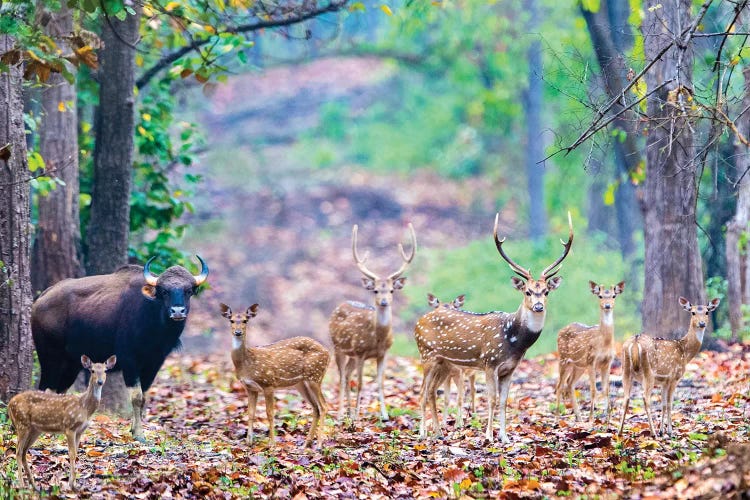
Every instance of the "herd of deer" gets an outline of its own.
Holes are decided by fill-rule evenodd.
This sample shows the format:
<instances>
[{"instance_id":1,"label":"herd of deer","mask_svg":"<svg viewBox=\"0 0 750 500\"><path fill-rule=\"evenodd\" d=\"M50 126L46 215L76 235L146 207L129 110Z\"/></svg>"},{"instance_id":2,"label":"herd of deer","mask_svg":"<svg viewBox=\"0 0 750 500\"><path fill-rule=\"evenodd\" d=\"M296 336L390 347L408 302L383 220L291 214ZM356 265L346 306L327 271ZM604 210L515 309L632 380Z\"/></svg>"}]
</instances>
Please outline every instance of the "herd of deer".
<instances>
[{"instance_id":1,"label":"herd of deer","mask_svg":"<svg viewBox=\"0 0 750 500\"><path fill-rule=\"evenodd\" d=\"M538 339L545 324L547 295L560 286L562 278L555 275L572 248L573 230L569 215L569 236L561 256L535 279L530 271L515 263L502 248L505 240L498 237L498 213L493 232L497 251L519 277L512 277L512 285L524 295L517 311L477 313L462 310L464 295L443 304L432 294L427 295L431 310L417 321L414 333L424 371L420 399L421 415L419 435L425 439L427 404L431 409L434 434L442 435L436 404L437 388L445 386L445 418L447 414L451 381L458 387L457 426L463 426L464 379L468 377L471 388L470 411L474 411L476 371L485 372L488 405L486 440L494 440L493 426L495 407L500 403L500 440L510 443L506 430L506 406L512 374L529 347ZM408 256L400 243L398 247L403 263L397 271L383 278L366 267L367 254L361 258L357 250L357 225L352 230L352 252L356 264L363 276L361 284L375 296L373 306L350 301L340 304L330 316L329 331L339 375L338 419L359 420L364 361L375 358L377 365L377 382L381 419L388 420L383 387L386 355L393 342L392 323L393 294L404 287L406 269L416 254L416 235L410 223L411 251ZM321 385L331 357L326 347L309 337L293 337L260 348L247 345L247 324L257 313L259 304L253 304L242 313L233 313L230 307L220 303L221 315L228 319L233 340L231 355L237 377L247 390L249 419L246 440L252 444L257 397L263 392L269 425L269 443L274 444L274 389L295 387L313 408L313 419L304 446L311 446L316 436L320 442L319 423L327 411ZM693 305L680 296L679 304L692 315L688 333L676 341L638 334L624 343L622 349L623 383L625 399L619 430L621 435L628 409L633 379L643 384L645 405L651 433L657 435L652 421L649 400L654 385L663 388L660 433L668 435L672 432L671 413L673 394L688 362L699 352L710 314L720 302L715 298L707 305ZM97 407L106 373L116 362L114 355L104 363L93 363L84 355L80 362L91 374L87 391L81 395L61 395L28 390L9 401L8 412L18 435L17 457L19 481L23 484L23 470L34 485L25 454L41 432L65 433L69 441L71 486L75 490L75 463L78 441ZM576 420L581 416L573 387L583 374L588 372L591 395L589 421L593 421L596 404L596 376L598 372L605 399L606 424L610 416L609 375L615 352L613 311L616 297L624 291L624 281L610 287L590 282L590 291L600 299L600 323L593 326L573 322L558 332L559 376L556 391L558 415L561 397L570 396ZM357 397L352 412L350 377L357 368Z\"/></svg>"}]
</instances>

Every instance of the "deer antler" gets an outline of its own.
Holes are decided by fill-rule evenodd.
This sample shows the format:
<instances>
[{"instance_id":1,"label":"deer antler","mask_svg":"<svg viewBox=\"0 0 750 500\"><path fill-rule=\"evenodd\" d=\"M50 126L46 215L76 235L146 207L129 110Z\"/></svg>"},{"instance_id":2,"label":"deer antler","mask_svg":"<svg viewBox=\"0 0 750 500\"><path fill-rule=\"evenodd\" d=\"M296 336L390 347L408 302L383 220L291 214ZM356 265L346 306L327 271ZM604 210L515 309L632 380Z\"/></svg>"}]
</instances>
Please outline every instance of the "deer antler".
<instances>
[{"instance_id":1,"label":"deer antler","mask_svg":"<svg viewBox=\"0 0 750 500\"><path fill-rule=\"evenodd\" d=\"M360 259L357 250L357 235L358 227L355 223L352 230L352 250L354 259L360 271L367 277L374 280L378 279L378 276L367 268L366 269L365 262L367 259L368 254L365 254L364 258Z\"/></svg>"},{"instance_id":2,"label":"deer antler","mask_svg":"<svg viewBox=\"0 0 750 500\"><path fill-rule=\"evenodd\" d=\"M408 257L406 254L401 243L399 243L398 247L403 260L404 261L398 271L397 271L389 276L389 279L394 279L401 275L406 269L415 256L417 246L416 235L413 226L410 222L408 226L410 231L411 237L412 246L411 253Z\"/></svg>"},{"instance_id":3,"label":"deer antler","mask_svg":"<svg viewBox=\"0 0 750 500\"><path fill-rule=\"evenodd\" d=\"M559 268L550 273L557 266L565 259L569 252L571 248L573 240L573 232L572 221L570 212L568 212L569 230L569 238L567 243L561 240L560 241L564 248L563 254L551 265L546 268L542 273L540 279L545 280L555 275L560 269Z\"/></svg>"},{"instance_id":4,"label":"deer antler","mask_svg":"<svg viewBox=\"0 0 750 500\"><path fill-rule=\"evenodd\" d=\"M508 263L512 270L522 277L527 280L532 278L530 270L525 269L520 266L513 261L505 252L502 247L502 245L505 241L505 237L499 240L498 234L499 212L496 215L493 234L497 249L500 254L504 260Z\"/></svg>"}]
</instances>

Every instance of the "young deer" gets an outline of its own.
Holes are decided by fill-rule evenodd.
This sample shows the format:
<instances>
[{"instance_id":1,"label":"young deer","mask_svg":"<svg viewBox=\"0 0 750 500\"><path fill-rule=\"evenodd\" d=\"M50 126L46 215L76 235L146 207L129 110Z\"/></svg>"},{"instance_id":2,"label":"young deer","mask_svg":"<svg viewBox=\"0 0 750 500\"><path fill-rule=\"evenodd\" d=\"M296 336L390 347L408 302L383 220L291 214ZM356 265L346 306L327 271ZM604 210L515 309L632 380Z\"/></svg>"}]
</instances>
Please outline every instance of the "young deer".
<instances>
[{"instance_id":1,"label":"young deer","mask_svg":"<svg viewBox=\"0 0 750 500\"><path fill-rule=\"evenodd\" d=\"M438 436L442 435L438 422L435 400L435 390L450 374L453 365L484 370L487 382L489 405L486 439L492 441L494 412L499 392L500 408L500 437L503 442L509 443L505 428L506 403L512 374L525 352L538 338L544 326L546 311L545 305L549 292L559 287L562 278L553 276L559 271L559 265L569 253L573 240L572 223L569 216L569 238L560 257L552 264L543 270L539 279L535 281L530 271L519 266L508 257L502 247L503 241L497 235L499 214L495 217L494 236L497 249L501 256L522 279L512 277L513 286L525 295L516 313L494 312L480 314L446 308L437 308L420 318L415 328L415 336L436 339L426 345L422 355L425 362L424 381L422 386L420 436L426 437L425 416L428 400L433 416L433 425Z\"/></svg>"},{"instance_id":2,"label":"young deer","mask_svg":"<svg viewBox=\"0 0 750 500\"><path fill-rule=\"evenodd\" d=\"M381 418L387 420L388 416L385 404L383 384L386 353L393 343L392 324L392 303L394 291L402 289L407 278L402 275L415 256L417 244L414 229L410 222L409 226L412 246L411 252L408 257L400 243L398 246L403 262L397 271L383 278L368 269L365 265L367 256L360 258L357 251L357 224L352 227L352 252L356 264L363 276L362 287L374 293L374 307L360 303L348 301L341 304L333 311L329 321L329 331L340 378L340 386L338 400L338 419L342 420L351 409L349 381L352 373L356 367L358 384L354 420L358 420L362 390L363 363L368 359L375 358L377 363L377 379ZM346 398L346 406L342 403Z\"/></svg>"},{"instance_id":3,"label":"young deer","mask_svg":"<svg viewBox=\"0 0 750 500\"><path fill-rule=\"evenodd\" d=\"M673 401L673 394L677 384L684 374L686 365L700 350L710 314L719 304L720 300L716 297L706 305L691 305L687 299L680 297L679 304L692 315L687 335L675 340L651 337L647 335L639 334L625 342L622 349L623 383L625 399L622 418L618 433L621 436L629 404L633 380L639 381L643 387L644 404L652 436L656 435L650 411L650 399L653 388L659 385L662 389L662 405L660 434L671 435L672 431L671 413Z\"/></svg>"},{"instance_id":4,"label":"young deer","mask_svg":"<svg viewBox=\"0 0 750 500\"><path fill-rule=\"evenodd\" d=\"M588 371L591 393L591 405L589 421L593 422L596 403L596 374L599 373L605 398L606 421L609 422L610 411L609 392L609 380L610 368L615 355L614 344L614 328L613 315L616 297L624 291L624 280L610 288L589 281L591 293L599 298L600 320L599 324L590 326L579 323L571 323L558 332L559 378L556 389L556 407L559 412L560 398L567 393L571 397L576 420L580 419L579 407L573 387L584 373Z\"/></svg>"},{"instance_id":5,"label":"young deer","mask_svg":"<svg viewBox=\"0 0 750 500\"><path fill-rule=\"evenodd\" d=\"M451 381L456 385L458 395L457 398L458 410L455 424L459 427L463 426L463 411L465 390L464 385L465 375L468 376L470 387L471 400L470 401L470 411L473 415L475 408L475 402L476 390L475 383L476 375L475 371L469 368L463 368L454 365L444 383L444 406L443 423L447 426L447 418L450 401L450 393ZM431 293L428 293L428 303L431 308L436 309L440 307L458 310L462 307L464 303L465 295L459 295L452 302L441 304L437 297ZM435 332L429 331L415 331L415 338L420 354L431 351L428 345L437 339L424 335ZM423 355L423 365L425 362L425 358Z\"/></svg>"},{"instance_id":6,"label":"young deer","mask_svg":"<svg viewBox=\"0 0 750 500\"><path fill-rule=\"evenodd\" d=\"M262 347L249 347L246 343L246 330L249 319L257 315L259 304L253 304L242 314L233 314L231 308L221 302L220 307L222 316L229 319L233 340L231 355L237 377L244 386L248 395L248 410L249 418L247 436L248 445L252 445L254 421L258 396L261 391L264 396L269 428L269 437L270 447L275 444L274 416L275 412L274 390L278 388L295 387L313 408L313 420L305 442L305 447L310 446L315 438L321 417L324 418L327 411L321 385L330 360L330 354L319 342L307 337L293 337ZM322 437L317 434L319 445Z\"/></svg>"},{"instance_id":7,"label":"young deer","mask_svg":"<svg viewBox=\"0 0 750 500\"><path fill-rule=\"evenodd\" d=\"M26 458L27 451L42 433L65 434L68 444L70 464L70 474L69 483L71 490L76 491L75 465L80 437L88 426L91 417L98 407L101 398L102 388L106 379L106 371L112 369L116 362L116 356L112 356L103 363L92 363L88 356L82 355L81 363L91 374L86 392L79 395L70 395L36 391L26 391L13 397L8 404L8 413L18 436L18 441L16 453L18 470L17 476L21 486L25 487L24 474L29 480L32 488L37 488Z\"/></svg>"}]
</instances>

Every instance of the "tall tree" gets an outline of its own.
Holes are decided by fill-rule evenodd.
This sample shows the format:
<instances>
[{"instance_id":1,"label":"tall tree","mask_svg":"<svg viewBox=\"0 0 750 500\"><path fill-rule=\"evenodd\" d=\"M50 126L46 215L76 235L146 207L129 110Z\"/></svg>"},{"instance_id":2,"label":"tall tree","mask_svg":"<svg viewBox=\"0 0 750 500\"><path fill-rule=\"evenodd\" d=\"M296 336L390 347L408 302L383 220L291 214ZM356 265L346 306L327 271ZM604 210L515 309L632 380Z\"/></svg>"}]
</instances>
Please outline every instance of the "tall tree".
<instances>
[{"instance_id":1,"label":"tall tree","mask_svg":"<svg viewBox=\"0 0 750 500\"><path fill-rule=\"evenodd\" d=\"M691 0L680 0L667 4L654 0L647 0L644 4L644 17L642 23L646 64L654 64L644 77L650 94L647 100L648 130L646 142L646 175L644 194L645 285L642 308L644 330L650 334L665 335L677 329L685 323L677 298L684 296L694 303L705 303L704 276L696 229L697 171L694 147L694 134L691 126L688 101L692 99L693 56L691 38L702 15L691 18Z\"/></svg>"},{"instance_id":2,"label":"tall tree","mask_svg":"<svg viewBox=\"0 0 750 500\"><path fill-rule=\"evenodd\" d=\"M624 52L628 40L627 33L628 27L624 21L622 11L624 0L602 0L597 9L588 9L582 2L579 7L586 23L601 72L605 94L615 102L609 111L614 118L612 125L622 139L614 141L615 179L619 182L615 202L617 234L623 256L628 257L635 251L633 233L640 228L640 215L633 185L629 182L630 174L637 169L642 160L642 154L636 139L638 135L634 121L625 116L623 112L626 104L623 99L618 99L627 85L627 70Z\"/></svg>"},{"instance_id":3,"label":"tall tree","mask_svg":"<svg viewBox=\"0 0 750 500\"><path fill-rule=\"evenodd\" d=\"M90 220L86 237L87 249L86 269L88 274L106 274L127 262L128 250L130 199L134 150L135 98L135 58L141 14L140 7L136 5L136 10L122 20L105 12L102 16L102 41L104 46L100 53L99 80L100 84L99 103L95 117L96 137L91 212Z\"/></svg>"},{"instance_id":4,"label":"tall tree","mask_svg":"<svg viewBox=\"0 0 750 500\"><path fill-rule=\"evenodd\" d=\"M39 127L40 153L45 162L47 172L61 181L48 195L38 197L38 219L32 252L31 264L32 292L38 293L56 282L66 278L83 276L83 269L80 258L79 185L78 131L75 85L58 73L53 73L41 93L41 104L43 116ZM49 13L49 21L45 27L46 34L52 38L65 54L71 52L66 41L73 32L73 12L63 4L59 11Z\"/></svg>"},{"instance_id":5,"label":"tall tree","mask_svg":"<svg viewBox=\"0 0 750 500\"><path fill-rule=\"evenodd\" d=\"M30 222L29 181L23 114L22 84L23 64L22 58L13 56L2 61L7 65L7 71L0 71L0 164L0 188L3 194L0 198L0 399L7 402L13 395L28 388L31 382L33 344L30 329L30 312L31 300L29 258L29 226ZM0 34L0 54L9 54L15 47L15 38L7 34ZM3 16L13 14L5 10Z\"/></svg>"},{"instance_id":6,"label":"tall tree","mask_svg":"<svg viewBox=\"0 0 750 500\"><path fill-rule=\"evenodd\" d=\"M748 140L750 136L750 63L743 69L744 83L744 91L741 107L743 111L735 121L737 125L738 136L735 140L735 181L738 193L735 215L727 225L726 244L726 258L728 287L727 291L729 316L732 340L737 342L744 325L742 310L742 304L750 304L750 287L747 282L747 277L750 255L747 244L741 244L742 236L748 233L750 221L750 144ZM750 11L746 15L750 26Z\"/></svg>"}]
</instances>

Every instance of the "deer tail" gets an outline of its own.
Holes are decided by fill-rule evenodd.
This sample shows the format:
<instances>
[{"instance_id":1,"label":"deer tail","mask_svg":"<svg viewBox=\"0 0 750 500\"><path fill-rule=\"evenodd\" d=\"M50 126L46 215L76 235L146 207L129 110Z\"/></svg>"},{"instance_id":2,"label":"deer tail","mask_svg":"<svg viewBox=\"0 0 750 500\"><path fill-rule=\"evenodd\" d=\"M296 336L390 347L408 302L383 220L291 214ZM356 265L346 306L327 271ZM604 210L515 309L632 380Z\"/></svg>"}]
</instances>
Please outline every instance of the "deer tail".
<instances>
[{"instance_id":1,"label":"deer tail","mask_svg":"<svg viewBox=\"0 0 750 500\"><path fill-rule=\"evenodd\" d=\"M639 339L639 335L636 335L633 342L629 345L629 353L631 360L631 365L634 371L640 371L642 352L641 347L638 341Z\"/></svg>"}]
</instances>

